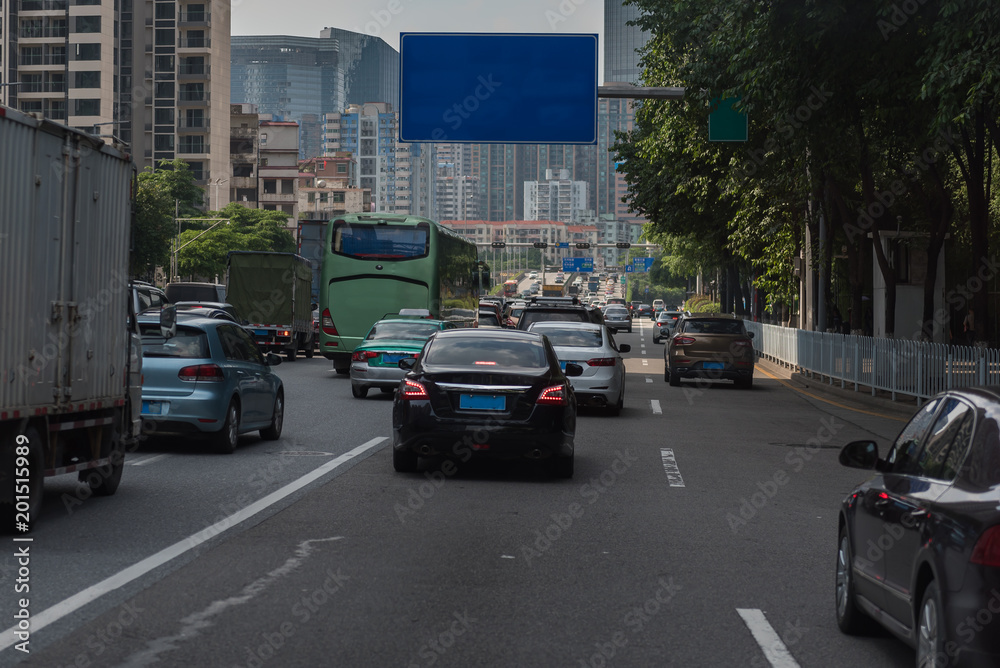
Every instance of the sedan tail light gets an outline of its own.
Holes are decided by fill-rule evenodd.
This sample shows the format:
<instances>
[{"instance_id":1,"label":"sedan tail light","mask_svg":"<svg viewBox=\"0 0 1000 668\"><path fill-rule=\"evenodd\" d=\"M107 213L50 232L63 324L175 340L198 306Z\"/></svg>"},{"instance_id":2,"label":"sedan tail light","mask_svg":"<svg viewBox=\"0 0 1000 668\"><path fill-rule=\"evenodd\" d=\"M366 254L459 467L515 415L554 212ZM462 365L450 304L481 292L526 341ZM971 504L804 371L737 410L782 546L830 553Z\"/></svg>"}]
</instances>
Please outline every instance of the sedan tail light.
<instances>
[{"instance_id":1,"label":"sedan tail light","mask_svg":"<svg viewBox=\"0 0 1000 668\"><path fill-rule=\"evenodd\" d=\"M189 382L204 381L224 381L224 375L221 367L215 364L204 364L184 367L177 373L180 380Z\"/></svg>"},{"instance_id":2,"label":"sedan tail light","mask_svg":"<svg viewBox=\"0 0 1000 668\"><path fill-rule=\"evenodd\" d=\"M753 344L749 339L744 340L738 340L734 341L732 345L736 348L752 348Z\"/></svg>"},{"instance_id":3,"label":"sedan tail light","mask_svg":"<svg viewBox=\"0 0 1000 668\"><path fill-rule=\"evenodd\" d=\"M557 385L543 388L535 404L552 405L566 405L568 402L568 393L565 385Z\"/></svg>"},{"instance_id":4,"label":"sedan tail light","mask_svg":"<svg viewBox=\"0 0 1000 668\"><path fill-rule=\"evenodd\" d=\"M365 362L369 359L377 357L378 353L368 350L363 351L355 351L352 355L352 361L361 362Z\"/></svg>"},{"instance_id":5,"label":"sedan tail light","mask_svg":"<svg viewBox=\"0 0 1000 668\"><path fill-rule=\"evenodd\" d=\"M328 335L335 336L340 336L332 320L332 317L328 308L323 310L321 318L321 327L323 332Z\"/></svg>"},{"instance_id":6,"label":"sedan tail light","mask_svg":"<svg viewBox=\"0 0 1000 668\"><path fill-rule=\"evenodd\" d=\"M404 379L403 390L400 397L405 400L414 400L429 399L429 396L425 387L420 383L408 379Z\"/></svg>"},{"instance_id":7,"label":"sedan tail light","mask_svg":"<svg viewBox=\"0 0 1000 668\"><path fill-rule=\"evenodd\" d=\"M695 343L695 338L679 335L673 338L673 343L676 345L689 345Z\"/></svg>"},{"instance_id":8,"label":"sedan tail light","mask_svg":"<svg viewBox=\"0 0 1000 668\"><path fill-rule=\"evenodd\" d=\"M613 358L595 358L591 359L586 362L588 366L615 366L616 362L616 359L612 357Z\"/></svg>"},{"instance_id":9,"label":"sedan tail light","mask_svg":"<svg viewBox=\"0 0 1000 668\"><path fill-rule=\"evenodd\" d=\"M993 567L1000 567L1000 525L995 525L986 530L980 537L973 550L970 560L973 563Z\"/></svg>"}]
</instances>

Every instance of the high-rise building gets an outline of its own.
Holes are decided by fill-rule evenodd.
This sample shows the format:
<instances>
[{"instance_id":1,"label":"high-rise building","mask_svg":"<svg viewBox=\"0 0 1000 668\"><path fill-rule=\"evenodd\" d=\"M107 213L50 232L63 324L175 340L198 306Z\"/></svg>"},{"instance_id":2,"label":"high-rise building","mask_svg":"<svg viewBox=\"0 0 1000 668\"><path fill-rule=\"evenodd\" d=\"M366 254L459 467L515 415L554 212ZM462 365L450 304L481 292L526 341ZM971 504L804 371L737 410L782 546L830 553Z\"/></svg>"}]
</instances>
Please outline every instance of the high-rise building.
<instances>
[{"instance_id":1,"label":"high-rise building","mask_svg":"<svg viewBox=\"0 0 1000 668\"><path fill-rule=\"evenodd\" d=\"M640 83L641 69L638 64L639 56L636 51L647 43L650 35L636 26L627 25L627 22L637 19L640 14L639 8L633 4L623 5L621 0L604 0L604 79L608 82L624 82L636 84Z\"/></svg>"},{"instance_id":2,"label":"high-rise building","mask_svg":"<svg viewBox=\"0 0 1000 668\"><path fill-rule=\"evenodd\" d=\"M579 211L586 210L587 194L587 183L583 181L572 181L568 169L559 170L558 175L550 169L546 170L545 181L524 181L524 205L525 209L524 220L536 221L547 220L569 223Z\"/></svg>"},{"instance_id":3,"label":"high-rise building","mask_svg":"<svg viewBox=\"0 0 1000 668\"><path fill-rule=\"evenodd\" d=\"M0 87L0 103L103 135L111 135L126 143L141 167L154 166L161 160L182 159L189 163L198 183L206 186L211 179L227 179L229 162L229 60L230 2L207 0L4 0L0 6L0 57L4 82L15 84ZM210 208L218 208L228 189L213 189L221 193L217 202L208 194Z\"/></svg>"},{"instance_id":4,"label":"high-rise building","mask_svg":"<svg viewBox=\"0 0 1000 668\"><path fill-rule=\"evenodd\" d=\"M286 120L299 122L301 135L300 148L302 158L318 157L322 149L322 124L324 114L341 112L349 105L383 101L394 105L398 97L398 53L379 37L334 28L324 28L318 38L286 36L232 36L231 75L231 95L233 101L255 104L261 112Z\"/></svg>"}]
</instances>

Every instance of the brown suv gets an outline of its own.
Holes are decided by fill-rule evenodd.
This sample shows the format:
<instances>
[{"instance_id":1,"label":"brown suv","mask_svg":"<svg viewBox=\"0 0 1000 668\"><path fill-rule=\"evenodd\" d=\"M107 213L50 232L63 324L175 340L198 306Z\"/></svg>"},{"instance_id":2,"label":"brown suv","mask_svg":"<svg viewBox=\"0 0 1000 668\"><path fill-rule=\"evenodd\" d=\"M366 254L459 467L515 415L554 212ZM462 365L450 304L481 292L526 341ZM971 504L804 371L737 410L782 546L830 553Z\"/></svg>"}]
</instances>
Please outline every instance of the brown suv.
<instances>
[{"instance_id":1,"label":"brown suv","mask_svg":"<svg viewBox=\"0 0 1000 668\"><path fill-rule=\"evenodd\" d=\"M752 387L755 355L752 339L753 333L746 331L742 320L729 315L705 315L695 314L681 318L666 342L664 353L664 380L677 387L683 378L730 379L738 386L748 388Z\"/></svg>"}]
</instances>

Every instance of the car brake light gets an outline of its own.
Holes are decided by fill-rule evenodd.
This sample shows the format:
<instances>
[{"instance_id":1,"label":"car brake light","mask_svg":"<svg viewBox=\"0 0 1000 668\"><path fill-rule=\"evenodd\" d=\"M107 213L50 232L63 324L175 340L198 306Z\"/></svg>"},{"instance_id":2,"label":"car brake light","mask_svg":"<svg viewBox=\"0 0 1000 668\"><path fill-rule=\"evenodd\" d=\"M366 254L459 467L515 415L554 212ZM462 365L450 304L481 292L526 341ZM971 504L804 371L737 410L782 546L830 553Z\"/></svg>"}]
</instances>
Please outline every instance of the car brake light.
<instances>
[{"instance_id":1,"label":"car brake light","mask_svg":"<svg viewBox=\"0 0 1000 668\"><path fill-rule=\"evenodd\" d=\"M695 338L678 335L674 337L673 342L676 345L687 345L695 343Z\"/></svg>"},{"instance_id":2,"label":"car brake light","mask_svg":"<svg viewBox=\"0 0 1000 668\"><path fill-rule=\"evenodd\" d=\"M552 405L566 405L568 402L566 385L555 385L543 389L540 394L536 402L537 404Z\"/></svg>"},{"instance_id":3,"label":"car brake light","mask_svg":"<svg viewBox=\"0 0 1000 668\"><path fill-rule=\"evenodd\" d=\"M189 382L204 381L223 381L224 377L223 370L217 364L204 364L184 367L177 373L180 380Z\"/></svg>"},{"instance_id":4,"label":"car brake light","mask_svg":"<svg viewBox=\"0 0 1000 668\"><path fill-rule=\"evenodd\" d=\"M321 318L321 325L323 333L332 336L340 336L333 322L329 309L324 309Z\"/></svg>"},{"instance_id":5,"label":"car brake light","mask_svg":"<svg viewBox=\"0 0 1000 668\"><path fill-rule=\"evenodd\" d=\"M752 347L752 342L749 340L737 340L733 342L733 346L738 347L742 347L747 348Z\"/></svg>"},{"instance_id":6,"label":"car brake light","mask_svg":"<svg viewBox=\"0 0 1000 668\"><path fill-rule=\"evenodd\" d=\"M980 537L973 550L970 562L986 566L996 567L1000 567L1000 525L995 525L986 530Z\"/></svg>"},{"instance_id":7,"label":"car brake light","mask_svg":"<svg viewBox=\"0 0 1000 668\"><path fill-rule=\"evenodd\" d=\"M365 362L369 359L376 357L378 353L368 350L363 351L355 351L352 355L352 361Z\"/></svg>"},{"instance_id":8,"label":"car brake light","mask_svg":"<svg viewBox=\"0 0 1000 668\"><path fill-rule=\"evenodd\" d=\"M481 365L494 366L496 365L496 361L475 361L474 364L477 365Z\"/></svg>"},{"instance_id":9,"label":"car brake light","mask_svg":"<svg viewBox=\"0 0 1000 668\"><path fill-rule=\"evenodd\" d=\"M429 396L424 386L418 382L407 379L404 380L403 390L400 398L408 400L429 399Z\"/></svg>"},{"instance_id":10,"label":"car brake light","mask_svg":"<svg viewBox=\"0 0 1000 668\"><path fill-rule=\"evenodd\" d=\"M594 358L586 361L588 366L615 366L616 361L615 358Z\"/></svg>"}]
</instances>

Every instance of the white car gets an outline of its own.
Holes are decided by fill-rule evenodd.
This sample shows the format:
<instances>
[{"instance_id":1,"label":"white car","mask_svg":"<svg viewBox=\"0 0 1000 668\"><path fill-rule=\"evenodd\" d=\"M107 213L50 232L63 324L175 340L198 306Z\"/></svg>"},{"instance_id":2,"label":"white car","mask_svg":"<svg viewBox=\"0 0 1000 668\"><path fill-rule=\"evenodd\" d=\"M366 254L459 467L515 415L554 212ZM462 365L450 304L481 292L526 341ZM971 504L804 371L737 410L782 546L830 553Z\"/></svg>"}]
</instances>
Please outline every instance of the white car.
<instances>
[{"instance_id":1,"label":"white car","mask_svg":"<svg viewBox=\"0 0 1000 668\"><path fill-rule=\"evenodd\" d=\"M529 279L536 279L539 277L538 276L537 272L530 272L528 276Z\"/></svg>"},{"instance_id":2,"label":"white car","mask_svg":"<svg viewBox=\"0 0 1000 668\"><path fill-rule=\"evenodd\" d=\"M601 324L557 321L540 321L531 324L527 330L543 334L549 339L563 368L570 361L583 367L583 375L569 378L580 406L594 406L606 409L614 416L619 415L624 403L625 379L625 368L621 354L631 351L628 344L617 345L608 327Z\"/></svg>"}]
</instances>

